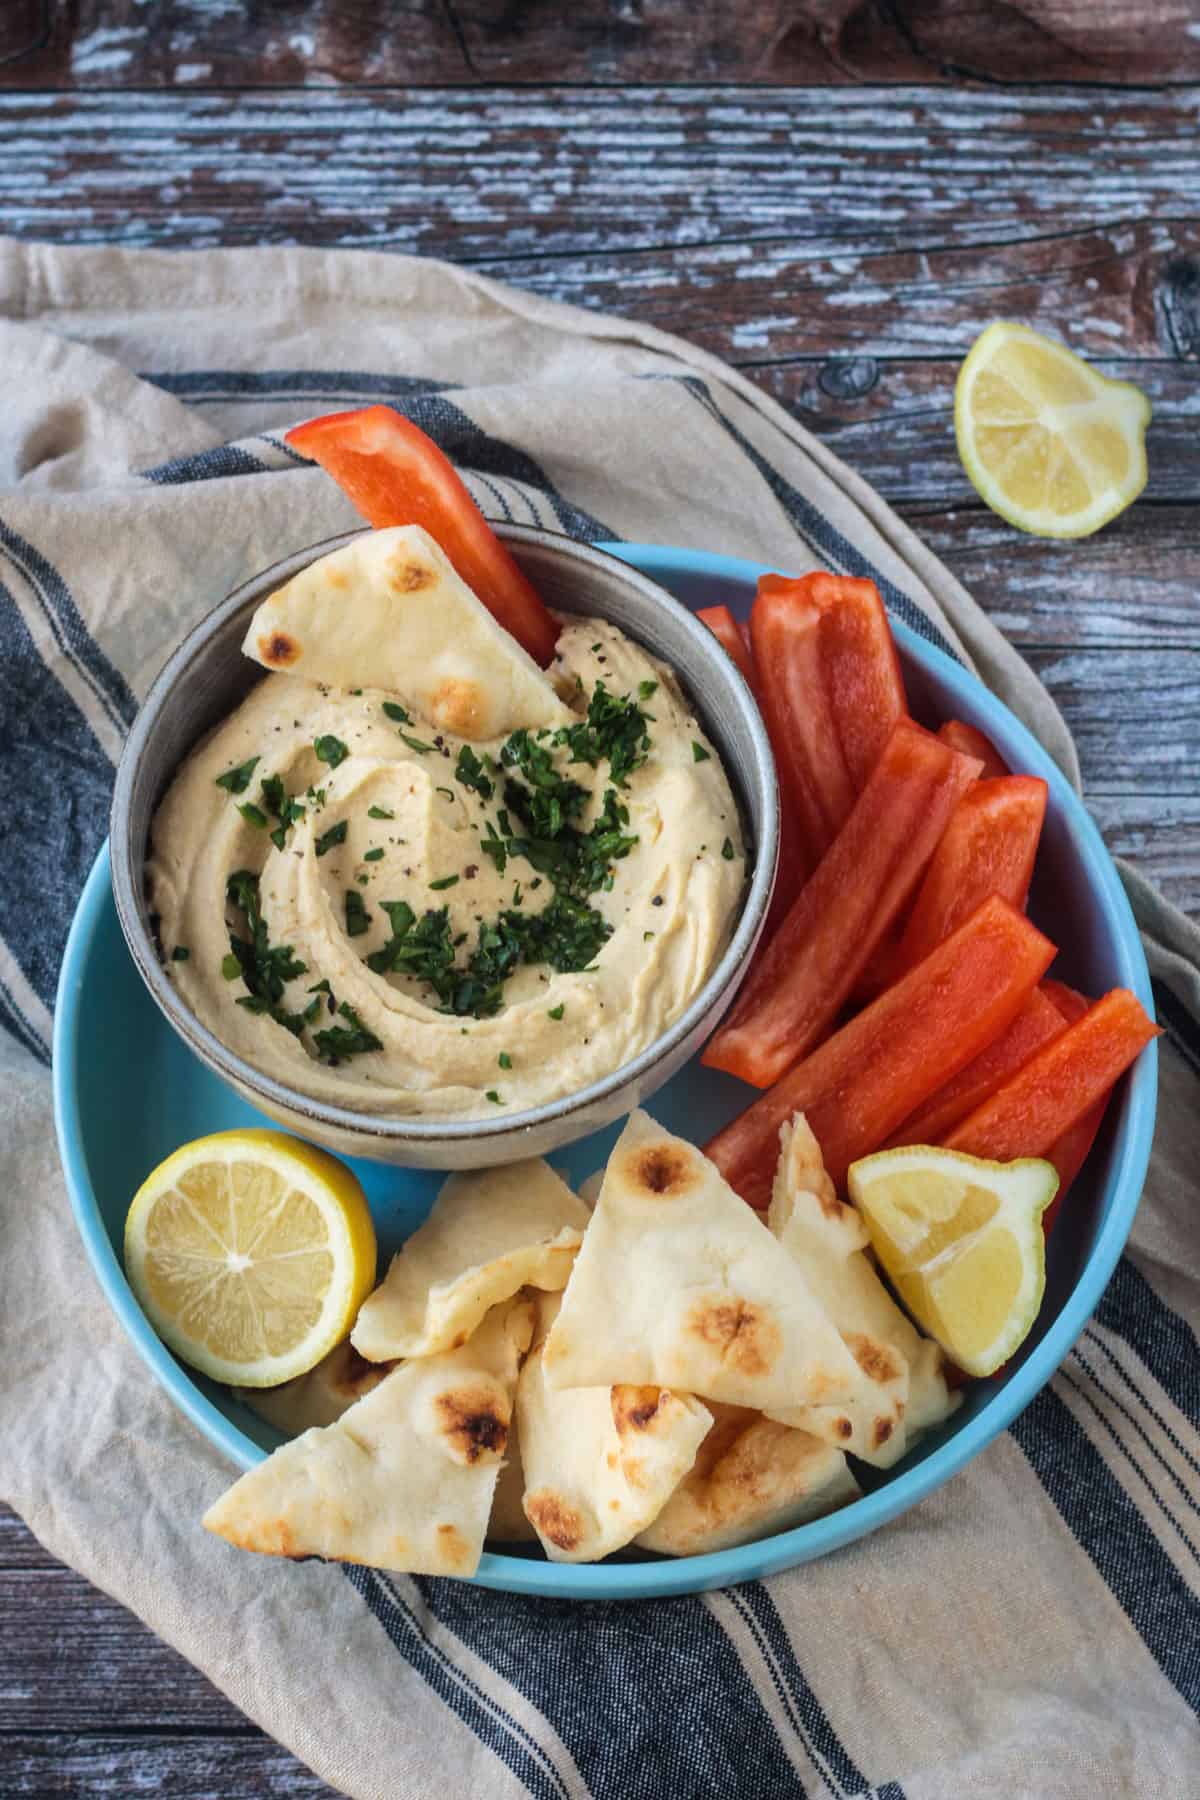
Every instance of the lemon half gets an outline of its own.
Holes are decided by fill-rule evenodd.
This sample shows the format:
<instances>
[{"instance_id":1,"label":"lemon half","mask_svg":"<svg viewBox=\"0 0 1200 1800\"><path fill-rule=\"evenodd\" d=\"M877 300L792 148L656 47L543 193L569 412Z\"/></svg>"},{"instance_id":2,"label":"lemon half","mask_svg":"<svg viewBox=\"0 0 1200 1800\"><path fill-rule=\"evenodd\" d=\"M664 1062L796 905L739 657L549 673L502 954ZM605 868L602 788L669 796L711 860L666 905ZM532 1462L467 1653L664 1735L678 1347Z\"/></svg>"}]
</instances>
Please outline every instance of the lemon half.
<instances>
[{"instance_id":1,"label":"lemon half","mask_svg":"<svg viewBox=\"0 0 1200 1800\"><path fill-rule=\"evenodd\" d=\"M347 1334L375 1278L376 1240L367 1201L355 1176L331 1155L278 1131L247 1129L205 1136L180 1148L157 1167L134 1196L125 1224L125 1269L132 1288L159 1336L187 1363L215 1379L245 1387L270 1387L307 1372Z\"/></svg>"},{"instance_id":2,"label":"lemon half","mask_svg":"<svg viewBox=\"0 0 1200 1800\"><path fill-rule=\"evenodd\" d=\"M987 327L973 345L960 370L955 391L955 426L960 458L973 486L989 507L1020 529L1039 535L1072 538L1094 533L1131 503L1147 483L1144 434L1152 413L1147 397L1134 385L1104 377L1066 348L1026 327L999 321Z\"/></svg>"},{"instance_id":3,"label":"lemon half","mask_svg":"<svg viewBox=\"0 0 1200 1800\"><path fill-rule=\"evenodd\" d=\"M1001 1164L938 1148L914 1147L881 1152L854 1163L848 1173L849 1193L864 1219L877 1257L915 1321L970 1375L988 1376L1009 1359L1031 1329L1041 1304L1045 1283L1044 1235L1040 1218L1059 1186L1053 1165L1033 1158Z\"/></svg>"}]
</instances>

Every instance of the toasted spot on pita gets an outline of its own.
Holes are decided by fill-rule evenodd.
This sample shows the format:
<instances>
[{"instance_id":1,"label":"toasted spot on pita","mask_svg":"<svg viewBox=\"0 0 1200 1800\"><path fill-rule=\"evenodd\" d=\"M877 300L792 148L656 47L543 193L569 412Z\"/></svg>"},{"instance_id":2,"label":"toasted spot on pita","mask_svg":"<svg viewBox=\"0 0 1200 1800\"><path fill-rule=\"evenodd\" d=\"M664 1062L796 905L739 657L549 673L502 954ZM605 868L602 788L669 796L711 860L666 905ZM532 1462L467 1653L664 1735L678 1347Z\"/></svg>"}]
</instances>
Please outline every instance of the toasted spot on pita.
<instances>
[{"instance_id":1,"label":"toasted spot on pita","mask_svg":"<svg viewBox=\"0 0 1200 1800\"><path fill-rule=\"evenodd\" d=\"M301 653L301 647L297 640L284 630L275 630L261 634L257 642L261 661L268 666L274 668L287 667L298 659Z\"/></svg>"},{"instance_id":2,"label":"toasted spot on pita","mask_svg":"<svg viewBox=\"0 0 1200 1800\"><path fill-rule=\"evenodd\" d=\"M872 1431L872 1448L879 1449L891 1438L894 1428L894 1421L886 1417L882 1417L875 1420Z\"/></svg>"},{"instance_id":3,"label":"toasted spot on pita","mask_svg":"<svg viewBox=\"0 0 1200 1800\"><path fill-rule=\"evenodd\" d=\"M435 1398L435 1409L439 1418L439 1428L450 1452L457 1460L469 1465L484 1458L497 1459L503 1455L507 1443L509 1412L497 1391L482 1387L446 1391Z\"/></svg>"},{"instance_id":4,"label":"toasted spot on pita","mask_svg":"<svg viewBox=\"0 0 1200 1800\"><path fill-rule=\"evenodd\" d=\"M482 735L486 719L487 695L478 682L462 677L446 676L430 694L429 709L431 720L441 729L459 736L470 738Z\"/></svg>"},{"instance_id":5,"label":"toasted spot on pita","mask_svg":"<svg viewBox=\"0 0 1200 1800\"><path fill-rule=\"evenodd\" d=\"M831 1426L835 1435L844 1440L852 1437L854 1429L853 1422L843 1415L832 1421Z\"/></svg>"},{"instance_id":6,"label":"toasted spot on pita","mask_svg":"<svg viewBox=\"0 0 1200 1800\"><path fill-rule=\"evenodd\" d=\"M582 1540L584 1528L582 1517L551 1489L543 1489L533 1493L527 1493L524 1500L524 1508L527 1516L541 1537L568 1553L576 1549Z\"/></svg>"},{"instance_id":7,"label":"toasted spot on pita","mask_svg":"<svg viewBox=\"0 0 1200 1800\"><path fill-rule=\"evenodd\" d=\"M452 1565L465 1566L471 1559L471 1550L462 1534L454 1524L442 1523L437 1526L437 1533L443 1554L448 1564Z\"/></svg>"},{"instance_id":8,"label":"toasted spot on pita","mask_svg":"<svg viewBox=\"0 0 1200 1800\"><path fill-rule=\"evenodd\" d=\"M716 1294L701 1297L692 1308L685 1322L685 1332L690 1332L718 1351L723 1362L743 1376L756 1377L768 1374L777 1362L781 1345L779 1328L764 1309L740 1297Z\"/></svg>"},{"instance_id":9,"label":"toasted spot on pita","mask_svg":"<svg viewBox=\"0 0 1200 1800\"><path fill-rule=\"evenodd\" d=\"M626 1163L626 1177L632 1188L657 1197L673 1197L684 1194L698 1182L699 1172L685 1147L677 1142L651 1144L635 1151Z\"/></svg>"},{"instance_id":10,"label":"toasted spot on pita","mask_svg":"<svg viewBox=\"0 0 1200 1800\"><path fill-rule=\"evenodd\" d=\"M387 561L390 584L396 591L408 593L416 592L432 584L437 579L434 571L411 556L400 553L391 557Z\"/></svg>"},{"instance_id":11,"label":"toasted spot on pita","mask_svg":"<svg viewBox=\"0 0 1200 1800\"><path fill-rule=\"evenodd\" d=\"M343 569L335 566L329 566L326 571L326 581L328 586L337 590L342 591L349 587L349 576Z\"/></svg>"},{"instance_id":12,"label":"toasted spot on pita","mask_svg":"<svg viewBox=\"0 0 1200 1800\"><path fill-rule=\"evenodd\" d=\"M906 1372L907 1365L898 1354L881 1341L861 1333L846 1332L842 1336L859 1366L870 1379L882 1385L901 1381Z\"/></svg>"},{"instance_id":13,"label":"toasted spot on pita","mask_svg":"<svg viewBox=\"0 0 1200 1800\"><path fill-rule=\"evenodd\" d=\"M612 1406L613 1418L618 1434L623 1436L628 1433L644 1431L651 1426L662 1410L665 1390L653 1385L618 1384L612 1388Z\"/></svg>"}]
</instances>

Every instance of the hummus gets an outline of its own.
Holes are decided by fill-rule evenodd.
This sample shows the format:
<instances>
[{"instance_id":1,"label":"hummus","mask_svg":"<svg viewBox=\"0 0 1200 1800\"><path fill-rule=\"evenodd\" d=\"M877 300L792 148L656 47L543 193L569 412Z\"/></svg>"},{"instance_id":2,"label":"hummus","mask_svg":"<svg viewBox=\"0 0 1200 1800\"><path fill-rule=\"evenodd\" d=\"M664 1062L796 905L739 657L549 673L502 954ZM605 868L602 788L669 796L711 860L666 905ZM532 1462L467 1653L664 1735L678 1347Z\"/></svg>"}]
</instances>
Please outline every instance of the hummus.
<instances>
[{"instance_id":1,"label":"hummus","mask_svg":"<svg viewBox=\"0 0 1200 1800\"><path fill-rule=\"evenodd\" d=\"M564 1096L614 1072L669 1028L701 987L727 943L742 900L748 867L738 812L724 769L671 673L609 623L570 620L549 673L571 723L467 742L430 723L409 696L368 686L342 686L271 672L183 764L155 815L147 879L168 971L196 1016L237 1056L306 1095L365 1113L452 1119L499 1115ZM595 764L577 757L604 742Z\"/></svg>"}]
</instances>

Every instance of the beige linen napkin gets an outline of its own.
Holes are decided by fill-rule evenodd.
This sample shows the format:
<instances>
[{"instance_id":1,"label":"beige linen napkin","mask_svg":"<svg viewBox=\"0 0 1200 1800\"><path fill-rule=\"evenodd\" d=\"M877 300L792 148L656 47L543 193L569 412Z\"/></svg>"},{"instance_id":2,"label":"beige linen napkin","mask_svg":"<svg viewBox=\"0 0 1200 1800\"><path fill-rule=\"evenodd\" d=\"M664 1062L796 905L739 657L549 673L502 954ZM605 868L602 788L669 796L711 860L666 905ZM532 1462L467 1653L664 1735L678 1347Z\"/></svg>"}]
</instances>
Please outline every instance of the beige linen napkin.
<instances>
[{"instance_id":1,"label":"beige linen napkin","mask_svg":"<svg viewBox=\"0 0 1200 1800\"><path fill-rule=\"evenodd\" d=\"M464 469L484 510L591 536L685 544L800 568L816 564L875 574L895 612L972 664L1078 781L1073 745L1049 696L962 589L876 496L760 391L714 359L651 329L551 304L445 265L405 257L286 250L167 254L42 247L0 243L0 754L6 878L0 898L0 1222L4 1275L0 1336L0 1492L51 1550L129 1606L327 1780L359 1800L441 1800L463 1794L633 1798L874 1793L884 1800L1004 1796L1179 1795L1198 1790L1200 1520L1200 1246L1195 1201L1200 933L1129 871L1123 872L1144 932L1166 1026L1158 1145L1128 1255L1064 1369L1014 1426L953 1481L890 1527L822 1562L726 1593L630 1606L526 1601L469 1586L243 1558L197 1525L232 1471L162 1395L108 1312L78 1242L55 1152L47 1056L56 974L72 906L104 833L112 768L137 700L179 636L234 585L282 553L357 522L331 484L281 446L281 431L308 414L384 400L417 419Z\"/></svg>"}]
</instances>

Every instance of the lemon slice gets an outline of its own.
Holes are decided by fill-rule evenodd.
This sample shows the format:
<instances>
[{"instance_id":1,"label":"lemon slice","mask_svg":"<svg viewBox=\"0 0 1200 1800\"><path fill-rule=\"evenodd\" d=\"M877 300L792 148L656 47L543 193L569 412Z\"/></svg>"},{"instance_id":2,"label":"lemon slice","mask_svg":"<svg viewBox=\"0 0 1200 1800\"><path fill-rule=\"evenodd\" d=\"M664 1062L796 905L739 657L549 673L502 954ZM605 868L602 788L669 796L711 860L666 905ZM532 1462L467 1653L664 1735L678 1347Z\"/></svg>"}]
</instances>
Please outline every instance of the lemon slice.
<instances>
[{"instance_id":1,"label":"lemon slice","mask_svg":"<svg viewBox=\"0 0 1200 1800\"><path fill-rule=\"evenodd\" d=\"M999 321L987 327L973 345L960 369L955 392L955 427L960 458L973 486L989 507L1020 529L1039 535L1072 538L1092 534L1128 506L1147 484L1144 434L1152 412L1144 393L1131 384L1106 378L1061 345L1021 325Z\"/></svg>"},{"instance_id":2,"label":"lemon slice","mask_svg":"<svg viewBox=\"0 0 1200 1800\"><path fill-rule=\"evenodd\" d=\"M854 1163L847 1174L850 1194L865 1222L878 1259L913 1318L969 1375L990 1375L1009 1358L1028 1334L1040 1308L1045 1282L1044 1236L1040 1217L1058 1189L1058 1175L1051 1164L1032 1158L1001 1164L938 1148L914 1147L881 1152Z\"/></svg>"},{"instance_id":3,"label":"lemon slice","mask_svg":"<svg viewBox=\"0 0 1200 1800\"><path fill-rule=\"evenodd\" d=\"M209 1135L182 1146L155 1169L132 1200L125 1227L125 1269L132 1288L159 1336L187 1363L215 1379L245 1387L270 1387L310 1371L347 1333L375 1279L376 1245L373 1224L361 1186L352 1173L328 1153L274 1130L248 1129Z\"/></svg>"}]
</instances>

